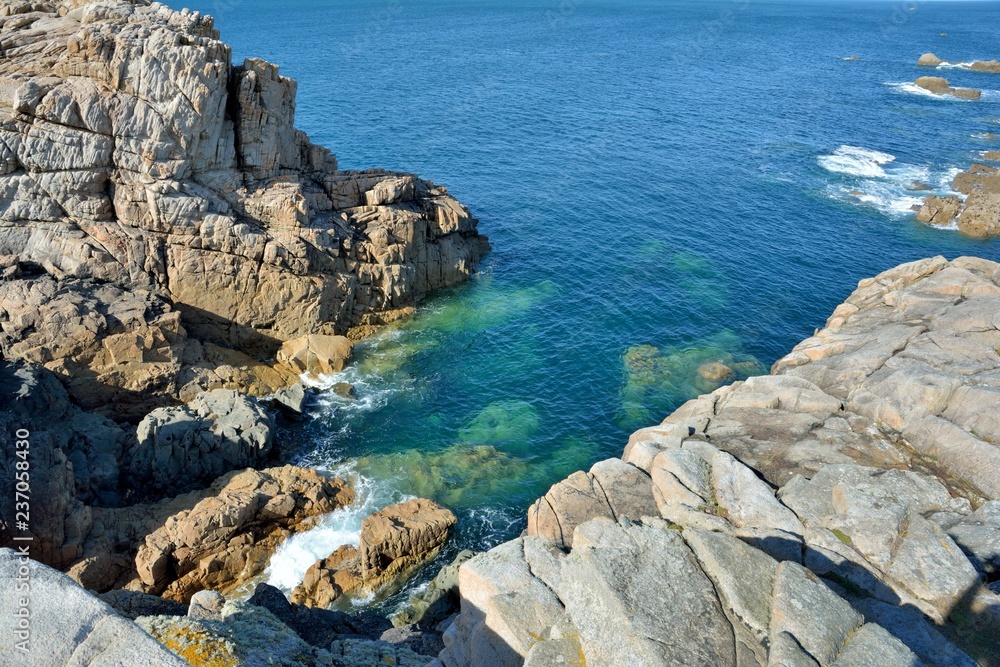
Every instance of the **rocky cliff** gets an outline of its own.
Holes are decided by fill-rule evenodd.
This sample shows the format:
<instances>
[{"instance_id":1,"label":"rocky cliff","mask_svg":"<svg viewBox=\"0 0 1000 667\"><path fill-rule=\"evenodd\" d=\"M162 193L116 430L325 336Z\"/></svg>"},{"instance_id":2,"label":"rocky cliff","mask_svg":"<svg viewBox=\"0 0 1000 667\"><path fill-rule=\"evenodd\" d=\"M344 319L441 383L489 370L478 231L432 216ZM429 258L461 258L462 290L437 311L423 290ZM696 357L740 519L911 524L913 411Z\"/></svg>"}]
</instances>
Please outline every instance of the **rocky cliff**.
<instances>
[{"instance_id":1,"label":"rocky cliff","mask_svg":"<svg viewBox=\"0 0 1000 667\"><path fill-rule=\"evenodd\" d=\"M304 335L343 333L352 327L379 324L419 301L431 290L467 279L488 247L469 212L442 188L412 175L380 171L339 171L335 157L294 127L296 84L271 64L253 58L235 66L210 17L141 0L38 2L6 0L0 3L0 257L4 266L39 267L58 280L90 279L144 292L173 304L189 334L258 356L272 356L281 342Z\"/></svg>"},{"instance_id":2,"label":"rocky cliff","mask_svg":"<svg viewBox=\"0 0 1000 667\"><path fill-rule=\"evenodd\" d=\"M1000 322L1000 264L965 257L950 262L941 257L904 265L864 282L819 331L775 364L771 374L730 385L686 403L660 425L635 432L621 458L604 461L557 484L529 510L527 534L464 563L459 570L461 613L446 631L438 666L577 665L831 666L1000 665L1000 446Z\"/></svg>"}]
</instances>

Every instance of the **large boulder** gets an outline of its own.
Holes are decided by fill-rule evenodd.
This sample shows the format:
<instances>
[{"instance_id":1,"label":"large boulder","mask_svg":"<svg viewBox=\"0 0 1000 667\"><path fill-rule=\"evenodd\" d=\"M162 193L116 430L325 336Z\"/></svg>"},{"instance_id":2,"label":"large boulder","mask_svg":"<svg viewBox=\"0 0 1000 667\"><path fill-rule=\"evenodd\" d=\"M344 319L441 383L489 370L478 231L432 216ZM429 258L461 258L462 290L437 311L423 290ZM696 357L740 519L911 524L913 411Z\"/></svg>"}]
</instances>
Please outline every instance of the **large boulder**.
<instances>
[{"instance_id":1,"label":"large boulder","mask_svg":"<svg viewBox=\"0 0 1000 667\"><path fill-rule=\"evenodd\" d=\"M977 100L981 99L982 91L973 89L958 88L952 87L947 79L940 77L924 76L916 79L915 84L921 88L938 95L949 95L960 99Z\"/></svg>"},{"instance_id":2,"label":"large boulder","mask_svg":"<svg viewBox=\"0 0 1000 667\"><path fill-rule=\"evenodd\" d=\"M2 548L0 552L0 612L3 616L3 663L12 667L36 667L40 665L89 665L95 667L114 667L120 665L142 665L152 667L184 667L188 664L174 655L132 621L122 617L116 611L66 576L10 549Z\"/></svg>"},{"instance_id":3,"label":"large boulder","mask_svg":"<svg viewBox=\"0 0 1000 667\"><path fill-rule=\"evenodd\" d=\"M231 390L218 389L198 395L190 404L180 407L156 409L146 416L136 429L137 442L129 452L127 468L132 484L147 493L165 495L168 491L173 494L205 486L229 471L250 467L259 467L269 459L274 441L274 424L267 412L257 401Z\"/></svg>"},{"instance_id":4,"label":"large boulder","mask_svg":"<svg viewBox=\"0 0 1000 667\"><path fill-rule=\"evenodd\" d=\"M477 221L445 189L410 175L377 170L350 172L338 170L336 158L294 127L296 82L280 75L276 66L254 58L234 66L229 46L220 41L211 17L141 0L109 3L8 3L2 28L6 56L0 66L0 252L40 266L57 278L89 278L163 296L179 310L189 333L266 359L285 341L309 334L342 334L352 327L377 325L398 316L434 289L466 280L490 246L476 231Z\"/></svg>"},{"instance_id":5,"label":"large boulder","mask_svg":"<svg viewBox=\"0 0 1000 667\"><path fill-rule=\"evenodd\" d=\"M921 55L917 62L917 66L936 67L945 63L945 62L932 53L926 53Z\"/></svg>"},{"instance_id":6,"label":"large boulder","mask_svg":"<svg viewBox=\"0 0 1000 667\"><path fill-rule=\"evenodd\" d=\"M307 373L311 375L329 375L342 371L351 358L353 343L344 336L311 335L285 342L278 351L277 360L298 374Z\"/></svg>"}]
</instances>

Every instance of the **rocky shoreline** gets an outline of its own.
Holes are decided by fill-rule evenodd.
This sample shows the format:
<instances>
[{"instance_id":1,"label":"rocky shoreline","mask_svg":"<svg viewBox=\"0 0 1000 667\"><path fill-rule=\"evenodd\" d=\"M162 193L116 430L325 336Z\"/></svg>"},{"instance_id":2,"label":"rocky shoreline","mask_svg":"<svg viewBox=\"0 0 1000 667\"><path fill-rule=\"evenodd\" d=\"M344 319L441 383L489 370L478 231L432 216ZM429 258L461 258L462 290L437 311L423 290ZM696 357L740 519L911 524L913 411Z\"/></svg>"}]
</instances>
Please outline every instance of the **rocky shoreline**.
<instances>
[{"instance_id":1,"label":"rocky shoreline","mask_svg":"<svg viewBox=\"0 0 1000 667\"><path fill-rule=\"evenodd\" d=\"M1000 168L976 163L966 170L957 174L950 186L957 195L927 195L922 205L915 207L917 220L936 226L954 226L962 233L975 238L988 238L1000 235ZM923 76L915 81L916 85L936 95L949 95L962 99L975 101L981 99L982 91L974 89L961 89L952 87L946 78ZM938 68L943 66L990 74L1000 74L1000 61L977 61L970 63L950 63L939 58L934 53L926 53L919 58L917 66ZM988 161L1000 161L1000 151L981 152L981 159Z\"/></svg>"},{"instance_id":2,"label":"rocky shoreline","mask_svg":"<svg viewBox=\"0 0 1000 667\"><path fill-rule=\"evenodd\" d=\"M912 665L997 665L1000 631L1000 362L1000 265L973 258L923 260L864 281L821 330L759 377L752 367L699 362L698 373L714 391L684 405L661 424L635 432L622 455L559 482L529 508L525 535L482 554L463 552L393 619L330 610L341 599L386 593L440 554L457 519L447 508L419 498L383 509L364 520L358 547L343 547L314 563L289 599L259 579L279 544L355 499L349 482L284 462L277 422L304 410L303 375L336 373L350 361L352 342L409 313L431 291L469 279L489 246L470 213L442 187L403 172L338 170L336 158L294 127L295 83L263 60L234 64L210 17L141 0L0 1L0 424L6 489L30 473L32 520L24 530L13 502L0 505L0 580L4 586L2 652L15 665L435 665L448 667L660 664L757 666L784 665ZM975 167L956 181L966 201L928 203L930 220L985 237L1000 229L993 170ZM631 354L634 397L641 400L644 367L664 363L653 347ZM32 606L29 654L12 647L23 598Z\"/></svg>"},{"instance_id":3,"label":"rocky shoreline","mask_svg":"<svg viewBox=\"0 0 1000 667\"><path fill-rule=\"evenodd\" d=\"M0 2L0 402L4 485L13 490L30 461L31 527L22 528L12 502L0 505L0 547L21 548L29 538L39 597L68 595L81 614L79 632L46 635L49 618L35 625L35 654L11 654L27 664L63 664L74 651L89 664L175 664L82 590L40 564L59 569L87 590L108 595L118 610L185 611L207 591L233 593L254 585L282 541L355 498L349 483L284 462L276 422L302 413L307 396L303 376L337 373L350 361L353 342L410 313L430 292L468 280L490 245L470 213L442 187L403 172L339 170L335 156L294 127L296 83L257 58L234 64L210 17L144 0ZM438 552L455 520L449 511L420 505L408 518L418 528L430 513L431 535L383 526L362 557L363 585L373 591L392 584ZM362 641L362 651L383 632L351 633L342 617L326 636ZM17 554L7 551L5 565L19 569ZM176 653L191 659L164 635L157 635ZM17 440L30 443L30 452L17 450Z\"/></svg>"},{"instance_id":4,"label":"rocky shoreline","mask_svg":"<svg viewBox=\"0 0 1000 667\"><path fill-rule=\"evenodd\" d=\"M1000 449L997 422L1000 331L994 322L1000 301L1000 264L972 258L949 261L939 257L901 266L861 283L857 291L836 310L824 328L774 365L772 374L729 385L685 404L660 425L635 432L621 458L605 461L556 485L530 509L526 534L470 560L460 568L461 613L446 631L437 666L586 664L591 665L936 665L1000 665Z\"/></svg>"}]
</instances>

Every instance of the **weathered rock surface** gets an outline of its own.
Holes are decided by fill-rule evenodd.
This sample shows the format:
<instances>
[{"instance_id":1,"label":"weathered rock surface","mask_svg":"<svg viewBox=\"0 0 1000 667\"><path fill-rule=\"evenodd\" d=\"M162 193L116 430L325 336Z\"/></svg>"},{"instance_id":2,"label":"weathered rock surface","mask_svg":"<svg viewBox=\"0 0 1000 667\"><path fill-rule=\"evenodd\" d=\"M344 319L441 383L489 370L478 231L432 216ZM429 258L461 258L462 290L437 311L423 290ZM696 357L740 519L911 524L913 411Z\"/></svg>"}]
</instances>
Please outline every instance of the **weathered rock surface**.
<instances>
[{"instance_id":1,"label":"weathered rock surface","mask_svg":"<svg viewBox=\"0 0 1000 667\"><path fill-rule=\"evenodd\" d=\"M248 470L223 476L207 490L176 499L164 509L145 508L152 524L161 526L147 532L134 561L142 590L186 603L197 591L208 589L224 592L262 572L277 546L311 517L328 513L353 501L353 492L339 480L326 478L312 470L287 466L261 471ZM141 533L146 526L130 524L125 517L132 516L141 522L142 505L118 511L116 517L107 523L120 533L126 531ZM162 518L158 516L179 505L191 507ZM92 547L99 552L101 543Z\"/></svg>"},{"instance_id":2,"label":"weathered rock surface","mask_svg":"<svg viewBox=\"0 0 1000 667\"><path fill-rule=\"evenodd\" d=\"M931 196L927 198L917 214L919 220L938 225L948 225L955 224L962 233L977 238L987 238L1000 234L1000 169L980 164L973 164L967 171L957 174L951 188L967 196L963 200L956 196L940 197Z\"/></svg>"},{"instance_id":3,"label":"weathered rock surface","mask_svg":"<svg viewBox=\"0 0 1000 667\"><path fill-rule=\"evenodd\" d=\"M950 95L961 99L980 100L983 91L972 89L958 88L952 87L947 79L940 77L923 76L916 79L915 84L920 87L933 93L939 95Z\"/></svg>"},{"instance_id":4,"label":"weathered rock surface","mask_svg":"<svg viewBox=\"0 0 1000 667\"><path fill-rule=\"evenodd\" d=\"M254 396L266 396L296 384L302 371L282 363L258 361L243 353L190 338L180 321L180 314L165 300L146 290L127 290L111 284L78 279L56 280L52 276L24 274L15 258L10 258L17 274L0 281L0 349L7 359L20 359L44 366L61 380L76 403L83 408L122 421L137 423L153 409L193 400L200 392L219 388L236 389Z\"/></svg>"},{"instance_id":5,"label":"weathered rock surface","mask_svg":"<svg viewBox=\"0 0 1000 667\"><path fill-rule=\"evenodd\" d=\"M277 352L277 360L299 374L306 373L313 375L328 375L342 371L351 358L353 343L344 336L311 335L285 342Z\"/></svg>"},{"instance_id":6,"label":"weathered rock surface","mask_svg":"<svg viewBox=\"0 0 1000 667\"><path fill-rule=\"evenodd\" d=\"M163 495L167 491L175 493L203 487L230 471L250 467L259 467L268 461L274 442L274 426L270 417L257 401L230 390L220 389L200 394L187 406L154 410L141 421L136 432L137 443L130 453L127 468L131 483L142 489Z\"/></svg>"},{"instance_id":7,"label":"weathered rock surface","mask_svg":"<svg viewBox=\"0 0 1000 667\"><path fill-rule=\"evenodd\" d=\"M648 474L640 469L615 458L594 465L588 473L578 472L553 487L547 495L532 505L528 513L528 534L549 540L560 547L571 547L576 526L597 516L602 516L614 520L627 516L634 519L657 515L657 509L651 494L652 484Z\"/></svg>"},{"instance_id":8,"label":"weathered rock surface","mask_svg":"<svg viewBox=\"0 0 1000 667\"><path fill-rule=\"evenodd\" d=\"M343 546L328 557L317 562L308 569L302 584L294 589L291 599L295 603L324 608L343 595L364 591L373 592L397 582L421 564L434 558L445 544L451 528L458 521L451 511L432 501L421 499L414 499L382 509L363 520L358 548L348 545Z\"/></svg>"},{"instance_id":9,"label":"weathered rock surface","mask_svg":"<svg viewBox=\"0 0 1000 667\"><path fill-rule=\"evenodd\" d=\"M999 264L973 258L960 258L950 262L940 257L907 264L860 283L858 290L835 311L825 327L775 364L774 373L808 380L843 402L848 411L877 425L884 438L900 440L898 449L913 451L927 467L937 471L955 490L986 501L1000 498L1000 450L994 443L1000 441L1000 424L996 423L996 402L1000 389L995 377L1000 366L1000 332L993 323L1000 298Z\"/></svg>"},{"instance_id":10,"label":"weathered rock surface","mask_svg":"<svg viewBox=\"0 0 1000 667\"><path fill-rule=\"evenodd\" d=\"M0 447L3 462L0 466L4 487L13 491L16 487L19 462L28 462L30 499L38 509L30 518L30 533L17 533L22 537L33 536L32 555L38 560L59 568L68 566L82 554L84 541L92 525L92 506L115 506L120 501L119 478L119 462L127 445L128 435L119 426L103 417L81 411L71 403L66 391L52 373L31 364L0 362ZM12 497L0 504L0 546L14 546L15 505ZM28 432L28 438L16 437L22 429ZM19 440L27 444L23 447L16 447Z\"/></svg>"},{"instance_id":11,"label":"weathered rock surface","mask_svg":"<svg viewBox=\"0 0 1000 667\"><path fill-rule=\"evenodd\" d=\"M89 665L95 667L114 667L120 665L147 665L151 667L185 667L186 663L172 654L132 621L122 617L108 605L89 593L65 575L35 561L21 558L13 549L0 549L0 610L4 636L0 643L4 664L13 667L36 667L40 665ZM15 634L21 608L29 609L28 630L23 639ZM25 651L16 648L19 641L25 641ZM18 589L20 583L26 584L27 589Z\"/></svg>"},{"instance_id":12,"label":"weathered rock surface","mask_svg":"<svg viewBox=\"0 0 1000 667\"><path fill-rule=\"evenodd\" d=\"M1000 392L992 390L1000 363L1000 328L993 322L1000 303L1000 264L969 258L936 258L904 265L863 283L822 329L774 366L773 375L750 378L686 403L660 425L635 432L615 470L630 466L637 474L615 476L615 487L580 472L556 486L530 510L528 535L467 561L459 570L461 613L446 631L439 662L449 667L483 664L617 664L808 665L997 665L1000 654L1000 596L996 591L1000 521L992 415L1000 408ZM612 512L612 496L631 498L643 511L623 517ZM550 518L540 522L538 507L546 507Z\"/></svg>"},{"instance_id":13,"label":"weathered rock surface","mask_svg":"<svg viewBox=\"0 0 1000 667\"><path fill-rule=\"evenodd\" d=\"M439 187L408 174L338 171L335 158L294 128L295 82L278 74L278 67L253 58L233 67L230 48L219 40L211 18L142 1L132 2L10 4L0 23L5 56L0 65L0 194L0 253L38 264L55 277L93 278L165 297L180 310L189 333L254 354L272 355L282 341L313 333L344 333L351 326L376 324L420 300L430 290L466 279L488 247L469 212Z\"/></svg>"}]
</instances>

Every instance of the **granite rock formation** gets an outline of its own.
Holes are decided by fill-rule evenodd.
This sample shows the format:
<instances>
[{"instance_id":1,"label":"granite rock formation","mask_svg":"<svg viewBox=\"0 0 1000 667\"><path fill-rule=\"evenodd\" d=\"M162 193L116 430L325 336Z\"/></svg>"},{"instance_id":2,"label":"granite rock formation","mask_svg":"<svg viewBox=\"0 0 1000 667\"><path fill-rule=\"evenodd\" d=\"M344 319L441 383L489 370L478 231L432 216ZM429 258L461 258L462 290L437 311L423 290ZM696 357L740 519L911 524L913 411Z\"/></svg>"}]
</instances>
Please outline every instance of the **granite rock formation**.
<instances>
[{"instance_id":1,"label":"granite rock formation","mask_svg":"<svg viewBox=\"0 0 1000 667\"><path fill-rule=\"evenodd\" d=\"M621 460L605 461L554 486L530 511L528 533L464 563L459 570L461 613L446 630L437 665L654 665L813 666L882 665L968 666L1000 664L1000 575L1000 455L993 422L1000 400L994 377L1000 365L1000 327L994 321L1000 302L1000 264L967 257L949 261L939 257L904 265L863 282L820 331L775 364L771 374L739 382L688 402L660 424L634 433Z\"/></svg>"},{"instance_id":2,"label":"granite rock formation","mask_svg":"<svg viewBox=\"0 0 1000 667\"><path fill-rule=\"evenodd\" d=\"M91 665L95 666L128 665L142 665L152 667L186 667L187 663L173 654L132 621L121 616L109 606L64 575L33 560L23 559L12 549L0 549L0 581L4 590L0 600L0 609L4 614L3 663L12 667L36 667L40 665ZM16 648L14 631L20 596L29 596L31 614L25 650ZM19 576L30 584L30 593L16 594L15 585Z\"/></svg>"},{"instance_id":3,"label":"granite rock formation","mask_svg":"<svg viewBox=\"0 0 1000 667\"><path fill-rule=\"evenodd\" d=\"M9 275L0 280L0 350L7 359L18 359L41 365L57 375L79 407L122 421L137 423L153 409L193 400L200 392L217 389L236 389L255 396L268 396L296 384L302 371L295 367L274 361L260 362L245 354L189 337L178 312L170 303L149 291L126 289L107 283L75 279L57 280L22 262L11 262Z\"/></svg>"},{"instance_id":4,"label":"granite rock formation","mask_svg":"<svg viewBox=\"0 0 1000 667\"><path fill-rule=\"evenodd\" d=\"M457 519L451 511L432 501L421 499L414 499L382 509L363 520L358 548L348 545L342 546L327 558L319 560L308 569L302 583L292 592L292 602L325 609L343 595L378 591L399 582L418 566L434 558L444 545Z\"/></svg>"},{"instance_id":5,"label":"granite rock formation","mask_svg":"<svg viewBox=\"0 0 1000 667\"><path fill-rule=\"evenodd\" d=\"M947 79L940 77L934 77L924 76L916 79L914 83L919 87L938 95L949 95L960 99L975 100L979 100L982 94L981 90L952 87Z\"/></svg>"},{"instance_id":6,"label":"granite rock formation","mask_svg":"<svg viewBox=\"0 0 1000 667\"><path fill-rule=\"evenodd\" d=\"M467 279L489 244L476 231L477 221L445 189L411 175L375 170L356 172L338 171L336 158L294 127L296 82L280 75L276 66L253 58L235 66L210 17L145 1L25 2L6 0L0 8L0 256L37 266L57 279L91 279L166 300L178 310L189 334L255 355L272 356L282 342L309 334L335 334L392 319L434 289Z\"/></svg>"},{"instance_id":7,"label":"granite rock formation","mask_svg":"<svg viewBox=\"0 0 1000 667\"><path fill-rule=\"evenodd\" d=\"M142 591L183 602L188 602L194 593L208 589L225 592L261 573L278 545L294 532L308 526L308 519L330 512L353 501L353 492L339 480L326 478L312 470L287 466L263 471L248 470L223 476L207 490L180 497L157 508L132 507L117 511L106 524L120 531L130 529L145 536L134 559ZM94 552L105 553L106 545L94 544ZM172 511L178 506L190 507L179 511Z\"/></svg>"},{"instance_id":8,"label":"granite rock formation","mask_svg":"<svg viewBox=\"0 0 1000 667\"><path fill-rule=\"evenodd\" d=\"M955 224L960 231L975 238L989 238L1000 234L1000 169L974 163L967 171L959 173L952 182L952 189L966 196L964 200L955 196L943 197L928 197L916 215L919 220L933 224L946 225Z\"/></svg>"},{"instance_id":9,"label":"granite rock formation","mask_svg":"<svg viewBox=\"0 0 1000 667\"><path fill-rule=\"evenodd\" d=\"M984 73L1000 73L1000 61L995 60L983 61L975 61L970 63L954 62L949 62L941 59L932 53L925 53L918 59L917 66L936 67L943 65L947 65Z\"/></svg>"}]
</instances>

